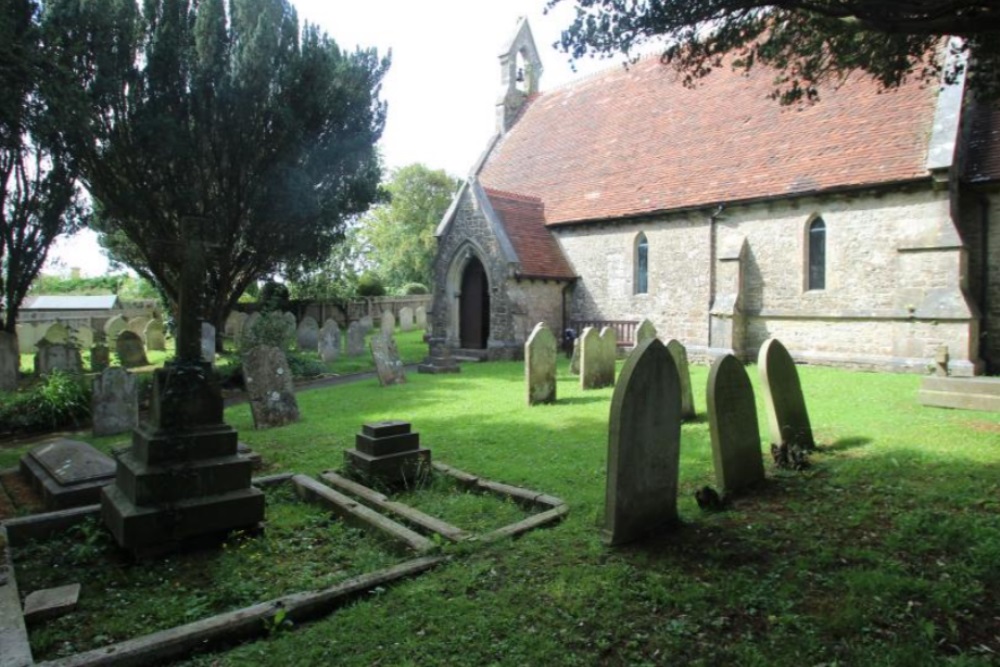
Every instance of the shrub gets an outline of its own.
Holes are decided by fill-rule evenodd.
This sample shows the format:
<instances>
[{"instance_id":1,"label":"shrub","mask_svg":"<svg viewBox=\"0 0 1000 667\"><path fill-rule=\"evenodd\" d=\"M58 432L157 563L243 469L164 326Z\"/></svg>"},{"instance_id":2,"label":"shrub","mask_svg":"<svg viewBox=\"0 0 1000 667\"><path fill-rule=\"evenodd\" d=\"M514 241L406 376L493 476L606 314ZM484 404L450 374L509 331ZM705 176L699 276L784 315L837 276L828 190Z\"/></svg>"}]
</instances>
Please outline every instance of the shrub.
<instances>
[{"instance_id":1,"label":"shrub","mask_svg":"<svg viewBox=\"0 0 1000 667\"><path fill-rule=\"evenodd\" d=\"M281 313L276 312L264 313L251 328L245 328L239 338L239 352L243 353L260 345L270 345L286 351L290 349L295 339L295 330L284 317Z\"/></svg>"},{"instance_id":2,"label":"shrub","mask_svg":"<svg viewBox=\"0 0 1000 667\"><path fill-rule=\"evenodd\" d=\"M326 371L325 367L319 360L303 354L295 352L286 352L286 356L292 376L296 378L302 378L315 377L322 374Z\"/></svg>"},{"instance_id":3,"label":"shrub","mask_svg":"<svg viewBox=\"0 0 1000 667\"><path fill-rule=\"evenodd\" d=\"M370 297L384 296L387 292L381 279L376 275L370 272L362 275L358 278L357 293L359 296Z\"/></svg>"},{"instance_id":4,"label":"shrub","mask_svg":"<svg viewBox=\"0 0 1000 667\"><path fill-rule=\"evenodd\" d=\"M0 432L31 432L55 429L71 425L79 427L90 415L91 388L88 382L81 377L54 370L38 384L27 390L3 394L0 394Z\"/></svg>"},{"instance_id":5,"label":"shrub","mask_svg":"<svg viewBox=\"0 0 1000 667\"><path fill-rule=\"evenodd\" d=\"M410 295L424 295L429 293L429 290L427 286L421 283L413 282L405 284L401 289L400 293L405 296Z\"/></svg>"}]
</instances>

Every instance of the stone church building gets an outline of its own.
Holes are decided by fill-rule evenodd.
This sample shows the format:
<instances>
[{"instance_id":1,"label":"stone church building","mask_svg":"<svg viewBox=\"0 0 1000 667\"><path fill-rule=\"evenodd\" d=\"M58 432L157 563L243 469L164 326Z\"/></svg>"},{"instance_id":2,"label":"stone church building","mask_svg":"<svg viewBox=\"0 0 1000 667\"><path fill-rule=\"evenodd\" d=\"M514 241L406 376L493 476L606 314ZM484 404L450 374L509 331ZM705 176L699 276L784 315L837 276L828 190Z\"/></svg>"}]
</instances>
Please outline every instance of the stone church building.
<instances>
[{"instance_id":1,"label":"stone church building","mask_svg":"<svg viewBox=\"0 0 1000 667\"><path fill-rule=\"evenodd\" d=\"M823 88L819 104L785 108L770 98L774 74L758 66L748 75L719 68L691 89L657 58L644 59L627 69L616 67L547 93L537 92L542 65L527 22L522 20L500 59L502 90L497 105L497 131L438 227L432 334L451 349L481 350L489 358L518 358L535 323L543 320L556 331L588 322L654 322L661 337L681 340L695 359L732 352L749 361L768 337L778 336L800 362L924 373L946 345L951 375L970 375L1000 370L1000 113L974 104L963 83L945 87L912 82L882 93L870 79L852 75L839 86Z\"/></svg>"}]
</instances>

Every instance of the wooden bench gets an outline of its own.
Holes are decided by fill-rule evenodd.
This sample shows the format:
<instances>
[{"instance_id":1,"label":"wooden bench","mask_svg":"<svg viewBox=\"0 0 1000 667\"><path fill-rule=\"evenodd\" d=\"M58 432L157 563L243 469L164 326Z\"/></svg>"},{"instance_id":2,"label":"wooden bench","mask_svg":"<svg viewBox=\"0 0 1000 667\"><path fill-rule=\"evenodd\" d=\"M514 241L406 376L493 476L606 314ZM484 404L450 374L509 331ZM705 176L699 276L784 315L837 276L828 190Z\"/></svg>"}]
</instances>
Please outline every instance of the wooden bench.
<instances>
[{"instance_id":1,"label":"wooden bench","mask_svg":"<svg viewBox=\"0 0 1000 667\"><path fill-rule=\"evenodd\" d=\"M612 320L576 320L570 322L570 326L575 329L577 336L582 335L583 330L587 327L594 327L599 331L605 327L611 328L615 333L618 347L632 347L635 342L635 336L639 323L636 321Z\"/></svg>"}]
</instances>

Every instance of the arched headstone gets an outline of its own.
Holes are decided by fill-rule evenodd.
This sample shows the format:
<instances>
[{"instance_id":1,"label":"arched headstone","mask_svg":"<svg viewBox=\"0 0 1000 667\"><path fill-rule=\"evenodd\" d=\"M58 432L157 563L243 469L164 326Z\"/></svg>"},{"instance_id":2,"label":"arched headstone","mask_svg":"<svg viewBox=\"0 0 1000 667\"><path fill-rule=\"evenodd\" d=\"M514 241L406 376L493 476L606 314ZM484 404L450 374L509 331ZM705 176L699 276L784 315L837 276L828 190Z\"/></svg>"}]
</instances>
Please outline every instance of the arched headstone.
<instances>
[{"instance_id":1,"label":"arched headstone","mask_svg":"<svg viewBox=\"0 0 1000 667\"><path fill-rule=\"evenodd\" d=\"M764 480L764 471L756 408L752 386L742 363L731 355L726 355L714 361L709 374L706 399L716 480L719 491L730 493L739 491Z\"/></svg>"},{"instance_id":2,"label":"arched headstone","mask_svg":"<svg viewBox=\"0 0 1000 667\"><path fill-rule=\"evenodd\" d=\"M414 316L415 318L415 324L416 328L421 330L425 330L427 326L427 312L425 306L420 306L416 308Z\"/></svg>"},{"instance_id":3,"label":"arched headstone","mask_svg":"<svg viewBox=\"0 0 1000 667\"><path fill-rule=\"evenodd\" d=\"M635 335L635 341L636 345L649 339L656 338L657 336L657 331L652 322L648 319L644 319L637 328Z\"/></svg>"},{"instance_id":4,"label":"arched headstone","mask_svg":"<svg viewBox=\"0 0 1000 667\"><path fill-rule=\"evenodd\" d=\"M70 341L70 332L68 327L61 323L57 322L50 325L46 330L43 338L50 343L57 344L68 344Z\"/></svg>"},{"instance_id":5,"label":"arched headstone","mask_svg":"<svg viewBox=\"0 0 1000 667\"><path fill-rule=\"evenodd\" d=\"M164 332L164 326L162 321L154 318L147 323L145 328L143 334L147 349L153 351L162 351L166 350L166 344Z\"/></svg>"},{"instance_id":6,"label":"arched headstone","mask_svg":"<svg viewBox=\"0 0 1000 667\"><path fill-rule=\"evenodd\" d=\"M116 341L119 334L127 329L127 323L125 319L122 315L116 315L107 320L104 326L104 330L107 341Z\"/></svg>"},{"instance_id":7,"label":"arched headstone","mask_svg":"<svg viewBox=\"0 0 1000 667\"><path fill-rule=\"evenodd\" d=\"M42 376L47 375L54 370L58 370L71 373L78 373L82 371L82 363L79 349L72 345L60 343L51 343L43 338L37 345L37 350L35 358L35 371L37 375Z\"/></svg>"},{"instance_id":8,"label":"arched headstone","mask_svg":"<svg viewBox=\"0 0 1000 667\"><path fill-rule=\"evenodd\" d=\"M384 336L392 337L395 332L395 318L392 312L387 310L381 314L380 330Z\"/></svg>"},{"instance_id":9,"label":"arched headstone","mask_svg":"<svg viewBox=\"0 0 1000 667\"><path fill-rule=\"evenodd\" d=\"M663 529L677 521L677 497L680 444L680 385L676 368L669 353L660 341L654 338L639 344L624 362L611 402L607 467L607 480L603 537L610 546L626 543Z\"/></svg>"},{"instance_id":10,"label":"arched headstone","mask_svg":"<svg viewBox=\"0 0 1000 667\"><path fill-rule=\"evenodd\" d=\"M82 325L73 330L71 337L74 339L76 344L80 349L85 350L90 349L94 343L94 332L92 328L86 325Z\"/></svg>"},{"instance_id":11,"label":"arched headstone","mask_svg":"<svg viewBox=\"0 0 1000 667\"><path fill-rule=\"evenodd\" d=\"M370 344L371 352L381 386L406 383L405 369L400 357L395 341L392 337L381 335L373 335Z\"/></svg>"},{"instance_id":12,"label":"arched headstone","mask_svg":"<svg viewBox=\"0 0 1000 667\"><path fill-rule=\"evenodd\" d=\"M92 405L92 427L94 436L105 436L131 432L138 424L138 387L136 377L121 367L106 368L93 382Z\"/></svg>"},{"instance_id":13,"label":"arched headstone","mask_svg":"<svg viewBox=\"0 0 1000 667\"><path fill-rule=\"evenodd\" d=\"M303 317L297 328L296 337L299 350L312 352L317 349L319 338L319 326L316 320L312 317L307 315Z\"/></svg>"},{"instance_id":14,"label":"arched headstone","mask_svg":"<svg viewBox=\"0 0 1000 667\"><path fill-rule=\"evenodd\" d=\"M600 333L600 339L602 347L603 376L601 380L603 386L612 386L615 382L615 377L617 350L617 336L615 331L609 327L603 327Z\"/></svg>"},{"instance_id":15,"label":"arched headstone","mask_svg":"<svg viewBox=\"0 0 1000 667\"><path fill-rule=\"evenodd\" d=\"M770 338L762 345L758 357L758 365L768 418L771 441L774 445L795 447L805 450L815 449L815 444L810 421L795 362L782 343L774 338Z\"/></svg>"},{"instance_id":16,"label":"arched headstone","mask_svg":"<svg viewBox=\"0 0 1000 667\"><path fill-rule=\"evenodd\" d=\"M341 336L339 326L333 319L326 321L319 333L319 338L317 348L320 357L325 364L334 361L339 357L341 344L340 340Z\"/></svg>"},{"instance_id":17,"label":"arched headstone","mask_svg":"<svg viewBox=\"0 0 1000 667\"><path fill-rule=\"evenodd\" d=\"M138 335L145 340L144 335L145 327L152 318L144 315L140 315L129 319L127 323L127 328L134 333Z\"/></svg>"},{"instance_id":18,"label":"arched headstone","mask_svg":"<svg viewBox=\"0 0 1000 667\"><path fill-rule=\"evenodd\" d=\"M674 361L677 368L681 385L681 417L685 420L693 419L697 416L693 398L693 394L686 348L677 340L671 339L666 346Z\"/></svg>"},{"instance_id":19,"label":"arched headstone","mask_svg":"<svg viewBox=\"0 0 1000 667\"><path fill-rule=\"evenodd\" d=\"M142 340L137 334L128 330L124 330L116 337L116 353L122 366L126 368L145 366L149 364L145 351Z\"/></svg>"},{"instance_id":20,"label":"arched headstone","mask_svg":"<svg viewBox=\"0 0 1000 667\"><path fill-rule=\"evenodd\" d=\"M399 324L401 331L407 332L412 330L414 327L414 315L412 307L403 307L399 313Z\"/></svg>"},{"instance_id":21,"label":"arched headstone","mask_svg":"<svg viewBox=\"0 0 1000 667\"><path fill-rule=\"evenodd\" d=\"M363 323L357 321L350 324L347 331L346 354L349 357L355 357L363 355L365 350L365 339L366 331Z\"/></svg>"},{"instance_id":22,"label":"arched headstone","mask_svg":"<svg viewBox=\"0 0 1000 667\"><path fill-rule=\"evenodd\" d=\"M537 323L525 344L524 354L525 358L525 376L528 405L532 405L556 402L556 368L557 346L555 336L545 323Z\"/></svg>"},{"instance_id":23,"label":"arched headstone","mask_svg":"<svg viewBox=\"0 0 1000 667\"><path fill-rule=\"evenodd\" d=\"M281 426L298 421L300 417L291 373L284 352L277 347L262 345L253 348L246 353L243 360L244 378L255 428L262 429Z\"/></svg>"}]
</instances>

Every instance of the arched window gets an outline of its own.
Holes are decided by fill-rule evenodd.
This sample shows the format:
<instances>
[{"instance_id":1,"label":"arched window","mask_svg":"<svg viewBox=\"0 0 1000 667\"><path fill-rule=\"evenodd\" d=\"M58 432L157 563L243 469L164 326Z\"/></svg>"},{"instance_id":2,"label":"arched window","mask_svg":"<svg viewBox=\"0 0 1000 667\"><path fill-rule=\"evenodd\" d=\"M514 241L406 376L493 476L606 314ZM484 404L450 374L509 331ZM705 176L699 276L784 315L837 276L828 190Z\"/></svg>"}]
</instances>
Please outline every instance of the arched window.
<instances>
[{"instance_id":1,"label":"arched window","mask_svg":"<svg viewBox=\"0 0 1000 667\"><path fill-rule=\"evenodd\" d=\"M641 294L648 293L648 242L644 234L640 233L636 239L635 254L635 294Z\"/></svg>"},{"instance_id":2,"label":"arched window","mask_svg":"<svg viewBox=\"0 0 1000 667\"><path fill-rule=\"evenodd\" d=\"M807 290L820 290L825 289L826 257L826 226L824 220L817 216L810 224L808 230L808 251Z\"/></svg>"}]
</instances>

